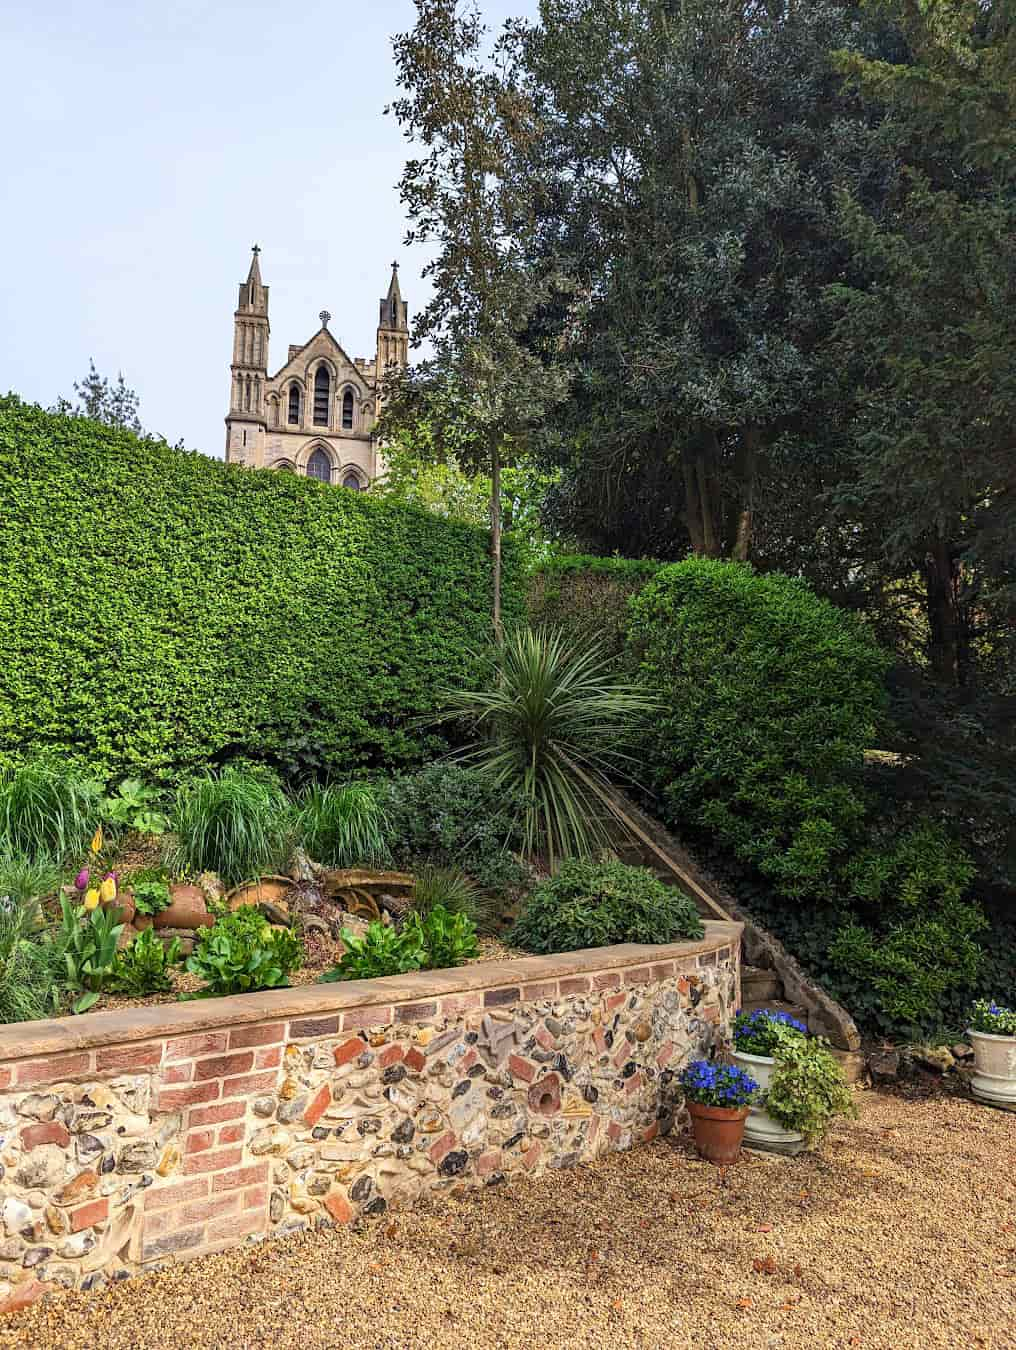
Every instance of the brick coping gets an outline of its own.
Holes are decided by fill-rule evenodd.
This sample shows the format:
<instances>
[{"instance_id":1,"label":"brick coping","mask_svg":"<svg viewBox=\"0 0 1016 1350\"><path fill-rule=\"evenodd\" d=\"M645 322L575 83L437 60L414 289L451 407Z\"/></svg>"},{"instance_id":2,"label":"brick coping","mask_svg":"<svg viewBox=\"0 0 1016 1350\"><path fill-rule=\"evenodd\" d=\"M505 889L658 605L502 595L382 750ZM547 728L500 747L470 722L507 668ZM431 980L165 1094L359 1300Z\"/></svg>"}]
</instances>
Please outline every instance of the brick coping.
<instances>
[{"instance_id":1,"label":"brick coping","mask_svg":"<svg viewBox=\"0 0 1016 1350\"><path fill-rule=\"evenodd\" d=\"M521 987L614 970L647 968L657 963L681 960L694 967L702 956L739 945L743 924L735 922L705 921L705 937L702 941L655 945L626 944L545 956L531 956L507 961L481 962L452 969L415 972L400 976L271 990L248 994L93 1013L48 1020L0 1026L0 1063L66 1052L119 1045L220 1028L366 1008L389 1007L501 988L515 989L517 998Z\"/></svg>"}]
</instances>

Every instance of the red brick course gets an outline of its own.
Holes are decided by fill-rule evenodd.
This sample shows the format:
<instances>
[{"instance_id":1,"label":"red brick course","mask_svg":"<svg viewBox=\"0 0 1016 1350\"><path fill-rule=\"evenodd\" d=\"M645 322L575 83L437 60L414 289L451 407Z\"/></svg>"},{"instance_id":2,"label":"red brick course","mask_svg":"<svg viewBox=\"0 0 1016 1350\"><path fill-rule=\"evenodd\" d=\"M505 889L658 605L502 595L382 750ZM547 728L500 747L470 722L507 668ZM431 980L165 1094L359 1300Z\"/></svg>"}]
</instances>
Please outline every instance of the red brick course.
<instances>
[{"instance_id":1,"label":"red brick course","mask_svg":"<svg viewBox=\"0 0 1016 1350\"><path fill-rule=\"evenodd\" d=\"M91 1055L87 1053L78 1053L25 1062L17 1065L16 1082L19 1087L30 1086L39 1083L54 1083L62 1080L80 1076L88 1072L91 1066Z\"/></svg>"},{"instance_id":2,"label":"red brick course","mask_svg":"<svg viewBox=\"0 0 1016 1350\"><path fill-rule=\"evenodd\" d=\"M244 1027L236 1028L230 1031L228 1047L231 1050L278 1044L282 1043L285 1038L285 1024L280 1022L267 1025Z\"/></svg>"},{"instance_id":3,"label":"red brick course","mask_svg":"<svg viewBox=\"0 0 1016 1350\"><path fill-rule=\"evenodd\" d=\"M221 1149L195 1154L186 1158L183 1165L183 1170L186 1175L202 1172L218 1172L225 1168L232 1167L241 1162L243 1154L241 1147L233 1149Z\"/></svg>"},{"instance_id":4,"label":"red brick course","mask_svg":"<svg viewBox=\"0 0 1016 1350\"><path fill-rule=\"evenodd\" d=\"M159 1066L162 1059L162 1042L154 1042L140 1045L96 1050L96 1071L102 1073L106 1071L125 1072L136 1071Z\"/></svg>"}]
</instances>

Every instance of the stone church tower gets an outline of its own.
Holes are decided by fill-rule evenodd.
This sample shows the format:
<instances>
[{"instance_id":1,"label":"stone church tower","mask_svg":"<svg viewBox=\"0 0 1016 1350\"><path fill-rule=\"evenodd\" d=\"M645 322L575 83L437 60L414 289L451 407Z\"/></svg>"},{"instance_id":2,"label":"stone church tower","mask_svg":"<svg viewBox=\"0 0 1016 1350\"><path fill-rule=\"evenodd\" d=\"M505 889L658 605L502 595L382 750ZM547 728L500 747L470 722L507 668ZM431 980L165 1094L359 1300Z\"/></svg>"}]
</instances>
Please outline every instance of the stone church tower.
<instances>
[{"instance_id":1,"label":"stone church tower","mask_svg":"<svg viewBox=\"0 0 1016 1350\"><path fill-rule=\"evenodd\" d=\"M386 296L381 299L374 360L350 359L328 329L330 314L322 310L320 328L305 344L290 344L286 362L273 376L268 373L269 320L267 287L262 283L258 248L255 244L247 280L239 285L238 305L235 312L229 412L226 417L226 462L293 472L359 490L384 473L384 464L375 433L381 386L387 368L408 365L408 305L401 298L396 262Z\"/></svg>"}]
</instances>

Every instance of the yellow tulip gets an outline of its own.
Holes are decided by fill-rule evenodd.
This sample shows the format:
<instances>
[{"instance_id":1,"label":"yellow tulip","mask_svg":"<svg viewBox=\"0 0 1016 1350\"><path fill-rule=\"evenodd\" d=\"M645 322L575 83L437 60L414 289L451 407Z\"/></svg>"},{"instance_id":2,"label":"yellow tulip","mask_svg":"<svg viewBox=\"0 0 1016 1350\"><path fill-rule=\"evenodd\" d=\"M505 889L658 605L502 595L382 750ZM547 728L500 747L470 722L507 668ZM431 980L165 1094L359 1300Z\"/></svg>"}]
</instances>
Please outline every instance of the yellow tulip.
<instances>
[{"instance_id":1,"label":"yellow tulip","mask_svg":"<svg viewBox=\"0 0 1016 1350\"><path fill-rule=\"evenodd\" d=\"M83 908L87 911L92 911L97 907L100 901L100 889L93 887L87 891L83 904Z\"/></svg>"},{"instance_id":2,"label":"yellow tulip","mask_svg":"<svg viewBox=\"0 0 1016 1350\"><path fill-rule=\"evenodd\" d=\"M101 883L99 891L101 901L106 905L115 899L117 894L117 886L115 878L111 876L107 876Z\"/></svg>"},{"instance_id":3,"label":"yellow tulip","mask_svg":"<svg viewBox=\"0 0 1016 1350\"><path fill-rule=\"evenodd\" d=\"M96 830L93 836L90 847L92 853L97 854L101 851L103 844L103 833L101 824Z\"/></svg>"}]
</instances>

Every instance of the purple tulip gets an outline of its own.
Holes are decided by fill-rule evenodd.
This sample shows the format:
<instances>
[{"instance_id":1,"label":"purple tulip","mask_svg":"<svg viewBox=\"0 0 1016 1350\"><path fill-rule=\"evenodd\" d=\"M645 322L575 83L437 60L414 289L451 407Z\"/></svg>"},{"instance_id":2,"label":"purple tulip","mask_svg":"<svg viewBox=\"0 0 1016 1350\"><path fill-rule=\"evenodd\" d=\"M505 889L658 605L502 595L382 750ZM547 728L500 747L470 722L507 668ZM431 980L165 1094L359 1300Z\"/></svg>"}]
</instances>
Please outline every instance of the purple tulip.
<instances>
[{"instance_id":1,"label":"purple tulip","mask_svg":"<svg viewBox=\"0 0 1016 1350\"><path fill-rule=\"evenodd\" d=\"M74 885L79 892L83 892L87 890L89 884L90 874L88 868L83 868L76 876Z\"/></svg>"}]
</instances>

